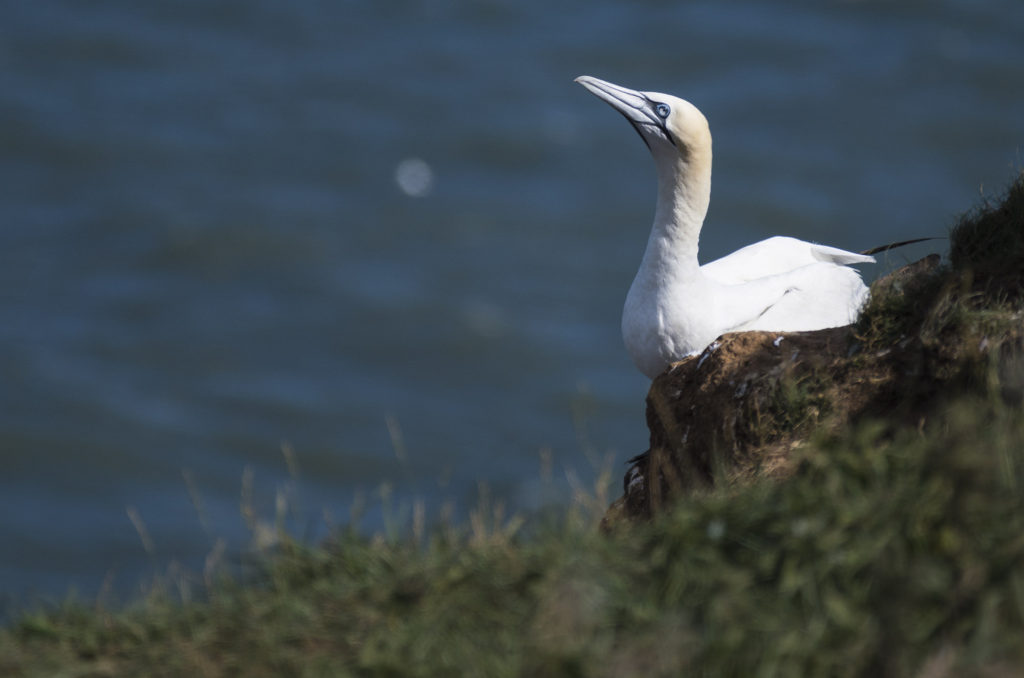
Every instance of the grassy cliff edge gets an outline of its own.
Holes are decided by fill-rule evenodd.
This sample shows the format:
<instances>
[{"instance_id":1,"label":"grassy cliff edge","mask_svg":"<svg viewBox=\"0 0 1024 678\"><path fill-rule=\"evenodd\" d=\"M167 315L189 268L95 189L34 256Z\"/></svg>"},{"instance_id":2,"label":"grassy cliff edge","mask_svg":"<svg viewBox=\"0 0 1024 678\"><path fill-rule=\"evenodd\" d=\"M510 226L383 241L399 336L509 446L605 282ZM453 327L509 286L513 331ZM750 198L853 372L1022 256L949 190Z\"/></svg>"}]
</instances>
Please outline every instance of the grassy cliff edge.
<instances>
[{"instance_id":1,"label":"grassy cliff edge","mask_svg":"<svg viewBox=\"0 0 1024 678\"><path fill-rule=\"evenodd\" d=\"M251 676L304 675L658 676L663 675L820 676L1010 676L1024 672L1024 384L1020 347L1007 344L996 358L980 359L976 349L949 353L971 377L934 404L920 424L889 421L881 412L848 428L811 430L785 478L753 478L694 491L648 521L604 534L595 529L601 511L570 510L559 520L536 524L479 518L464 528L443 525L426 537L369 537L343 530L322 546L309 547L286 541L255 581L241 584L224 579L211 584L200 602L182 602L162 589L122 609L110 610L78 603L25 615L0 633L0 676L240 675ZM938 341L991 341L1024 319L1024 181L1021 174L1001 202L984 205L964 217L951 236L950 262L916 299L898 295L874 299L858 329L864 346L874 350L924 330Z\"/></svg>"}]
</instances>

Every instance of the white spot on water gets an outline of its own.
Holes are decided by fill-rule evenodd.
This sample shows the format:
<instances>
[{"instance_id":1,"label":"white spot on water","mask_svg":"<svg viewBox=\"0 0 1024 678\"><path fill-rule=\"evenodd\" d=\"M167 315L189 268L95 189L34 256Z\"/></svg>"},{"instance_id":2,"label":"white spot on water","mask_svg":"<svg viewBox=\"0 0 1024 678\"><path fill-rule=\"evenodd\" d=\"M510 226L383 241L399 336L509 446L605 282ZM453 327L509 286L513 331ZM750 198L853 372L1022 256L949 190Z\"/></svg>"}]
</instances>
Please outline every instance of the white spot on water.
<instances>
[{"instance_id":1,"label":"white spot on water","mask_svg":"<svg viewBox=\"0 0 1024 678\"><path fill-rule=\"evenodd\" d=\"M425 161L419 158L412 157L401 160L396 167L394 177L396 183L402 192L411 197L423 197L429 194L433 188L434 178L433 170Z\"/></svg>"}]
</instances>

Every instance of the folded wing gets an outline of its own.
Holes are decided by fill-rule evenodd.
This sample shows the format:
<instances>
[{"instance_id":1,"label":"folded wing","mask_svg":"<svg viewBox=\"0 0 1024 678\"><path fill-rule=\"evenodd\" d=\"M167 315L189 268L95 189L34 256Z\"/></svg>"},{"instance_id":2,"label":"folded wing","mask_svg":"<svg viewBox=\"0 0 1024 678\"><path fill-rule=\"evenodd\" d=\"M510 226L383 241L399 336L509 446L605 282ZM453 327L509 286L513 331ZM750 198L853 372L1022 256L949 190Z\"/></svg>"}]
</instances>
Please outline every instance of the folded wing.
<instances>
[{"instance_id":1,"label":"folded wing","mask_svg":"<svg viewBox=\"0 0 1024 678\"><path fill-rule=\"evenodd\" d=\"M701 266L701 270L712 279L725 284L738 284L769 276L785 273L810 264L822 262L845 266L862 263L874 263L873 257L783 236L776 236L744 247L728 255Z\"/></svg>"}]
</instances>

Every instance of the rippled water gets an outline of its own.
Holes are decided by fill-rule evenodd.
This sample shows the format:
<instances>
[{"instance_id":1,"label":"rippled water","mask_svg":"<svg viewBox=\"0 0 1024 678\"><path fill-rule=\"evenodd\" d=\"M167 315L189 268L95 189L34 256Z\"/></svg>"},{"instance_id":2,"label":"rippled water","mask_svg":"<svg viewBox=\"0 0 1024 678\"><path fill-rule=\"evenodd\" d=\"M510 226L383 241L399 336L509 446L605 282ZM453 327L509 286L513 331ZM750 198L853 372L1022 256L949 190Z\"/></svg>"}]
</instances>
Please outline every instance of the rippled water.
<instances>
[{"instance_id":1,"label":"rippled water","mask_svg":"<svg viewBox=\"0 0 1024 678\"><path fill-rule=\"evenodd\" d=\"M643 145L620 117L571 81L580 73L686 97L703 109L715 134L715 186L702 251L708 259L767 235L782 233L855 249L922 235L943 235L958 213L1001 188L1024 162L1024 5L1016 0L981 2L546 3L542 2L202 2L148 3L39 0L11 5L0 28L0 506L0 592L9 599L62 595L72 586L92 597L108 572L123 587L177 559L198 568L218 535L239 546L247 535L239 509L245 468L251 468L254 504L263 517L273 517L275 492L290 481L281 443L296 451L300 514L315 525L322 509L343 521L355 497L391 483L393 501L474 503L479 480L516 510L565 499L564 469L592 481L595 460L610 455L615 465L646 447L642 403L647 382L630 366L617 333L621 304L641 253L653 207L653 169ZM155 549L149 555L127 515L131 507L145 525ZM541 470L542 450L552 454L555 483L546 487ZM892 265L941 244L893 256ZM382 520L372 500L368 524Z\"/></svg>"}]
</instances>

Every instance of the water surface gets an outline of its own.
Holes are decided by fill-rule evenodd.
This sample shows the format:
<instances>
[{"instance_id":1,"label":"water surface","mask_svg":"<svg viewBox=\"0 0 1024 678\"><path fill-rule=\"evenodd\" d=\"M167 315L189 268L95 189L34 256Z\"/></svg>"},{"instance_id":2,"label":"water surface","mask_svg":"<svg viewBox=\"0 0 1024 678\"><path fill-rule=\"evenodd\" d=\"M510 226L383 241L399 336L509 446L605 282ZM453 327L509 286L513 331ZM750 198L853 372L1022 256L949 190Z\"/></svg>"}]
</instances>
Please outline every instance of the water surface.
<instances>
[{"instance_id":1,"label":"water surface","mask_svg":"<svg viewBox=\"0 0 1024 678\"><path fill-rule=\"evenodd\" d=\"M9 6L0 33L0 504L0 592L7 600L97 593L106 577L127 588L175 560L197 569L219 536L240 549L249 534L239 510L246 467L252 474L252 503L262 517L272 519L276 492L292 482L281 444L295 451L300 529L315 534L323 511L342 522L359 494L370 497L367 527L382 524L374 495L387 482L397 506L414 500L472 506L481 480L512 509L528 511L567 498L566 469L588 485L605 457L617 465L646 446L642 403L647 381L629 364L618 333L620 306L639 260L653 208L654 172L644 147L622 119L571 81L580 73L689 98L709 117L715 141L714 190L701 256L711 258L768 235L786 234L853 249L945 231L981 195L995 195L1020 166L1024 129L1024 8L1017 0L922 2L577 3L511 2L269 2L83 3L45 0ZM127 514L131 508L144 523L154 549L149 555ZM890 266L944 245L894 254ZM541 480L545 454L552 458L552 485Z\"/></svg>"}]
</instances>

